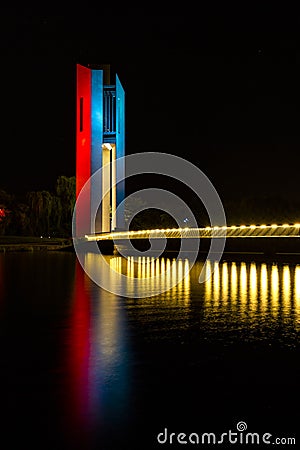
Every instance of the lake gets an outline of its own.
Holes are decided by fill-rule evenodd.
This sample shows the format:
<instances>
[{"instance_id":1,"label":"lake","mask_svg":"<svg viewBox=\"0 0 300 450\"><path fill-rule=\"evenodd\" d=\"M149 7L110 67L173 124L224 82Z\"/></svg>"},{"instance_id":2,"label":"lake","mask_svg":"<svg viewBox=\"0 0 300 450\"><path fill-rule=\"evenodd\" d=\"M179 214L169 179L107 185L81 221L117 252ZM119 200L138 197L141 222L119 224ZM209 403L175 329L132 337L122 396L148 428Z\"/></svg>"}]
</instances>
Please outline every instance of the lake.
<instances>
[{"instance_id":1,"label":"lake","mask_svg":"<svg viewBox=\"0 0 300 450\"><path fill-rule=\"evenodd\" d=\"M5 449L29 448L34 449L73 449L182 448L181 440L190 439L185 447L191 446L202 433L219 433L237 430L237 424L243 422L249 432L273 435L270 439L296 437L299 427L298 418L300 361L299 357L300 305L300 262L263 260L255 261L253 256L226 259L226 254L220 263L209 262L208 269L212 274L208 281L200 284L198 280L203 263L200 259L190 268L188 260L176 260L171 257L129 260L116 255L105 257L109 266L115 271L146 280L148 290L152 273L160 273L163 293L143 298L116 295L101 288L86 275L73 252L0 253L0 312L1 352L0 367L2 443ZM97 255L88 254L87 265L97 265ZM177 284L173 282L182 272L186 276ZM108 283L114 283L114 271ZM163 275L168 268L169 276Z\"/></svg>"}]
</instances>

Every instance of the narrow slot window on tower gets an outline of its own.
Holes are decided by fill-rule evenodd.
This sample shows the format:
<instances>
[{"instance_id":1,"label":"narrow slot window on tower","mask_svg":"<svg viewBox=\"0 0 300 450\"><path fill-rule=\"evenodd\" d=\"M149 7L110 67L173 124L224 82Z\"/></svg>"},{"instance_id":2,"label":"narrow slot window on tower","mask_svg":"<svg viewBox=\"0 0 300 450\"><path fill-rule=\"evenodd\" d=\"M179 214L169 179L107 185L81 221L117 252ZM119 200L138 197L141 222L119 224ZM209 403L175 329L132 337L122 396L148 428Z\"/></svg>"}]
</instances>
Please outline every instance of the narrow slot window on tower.
<instances>
[{"instance_id":1,"label":"narrow slot window on tower","mask_svg":"<svg viewBox=\"0 0 300 450\"><path fill-rule=\"evenodd\" d=\"M83 130L83 97L80 97L80 132L84 131Z\"/></svg>"}]
</instances>

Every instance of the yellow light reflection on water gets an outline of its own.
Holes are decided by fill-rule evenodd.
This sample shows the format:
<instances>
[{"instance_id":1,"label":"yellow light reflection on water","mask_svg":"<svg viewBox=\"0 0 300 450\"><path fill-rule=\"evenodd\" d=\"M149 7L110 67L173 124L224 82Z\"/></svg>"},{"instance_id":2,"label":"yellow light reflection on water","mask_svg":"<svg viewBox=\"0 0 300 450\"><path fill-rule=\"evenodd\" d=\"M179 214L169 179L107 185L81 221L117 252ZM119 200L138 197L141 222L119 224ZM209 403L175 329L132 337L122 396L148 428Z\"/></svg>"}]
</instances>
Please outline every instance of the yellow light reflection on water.
<instances>
[{"instance_id":1,"label":"yellow light reflection on water","mask_svg":"<svg viewBox=\"0 0 300 450\"><path fill-rule=\"evenodd\" d=\"M161 258L160 271L161 274L164 274L166 269L165 268L165 258Z\"/></svg>"},{"instance_id":2,"label":"yellow light reflection on water","mask_svg":"<svg viewBox=\"0 0 300 450\"><path fill-rule=\"evenodd\" d=\"M143 256L141 259L141 270L142 276L140 277L145 278L146 278L146 260Z\"/></svg>"},{"instance_id":3,"label":"yellow light reflection on water","mask_svg":"<svg viewBox=\"0 0 300 450\"><path fill-rule=\"evenodd\" d=\"M166 261L165 282L167 289L167 295L170 296L171 280L171 264L170 259L167 258Z\"/></svg>"},{"instance_id":4,"label":"yellow light reflection on water","mask_svg":"<svg viewBox=\"0 0 300 450\"><path fill-rule=\"evenodd\" d=\"M205 267L206 275L205 274L206 278L206 279L211 281L212 275L212 264L210 260L207 260Z\"/></svg>"},{"instance_id":5,"label":"yellow light reflection on water","mask_svg":"<svg viewBox=\"0 0 300 450\"><path fill-rule=\"evenodd\" d=\"M150 278L151 274L150 267L150 259L149 255L146 259L146 277L149 278Z\"/></svg>"},{"instance_id":6,"label":"yellow light reflection on water","mask_svg":"<svg viewBox=\"0 0 300 450\"><path fill-rule=\"evenodd\" d=\"M212 295L212 271L211 262L209 259L206 263L205 268L206 273L205 274L206 280L204 284L205 288L205 300L207 301L211 301Z\"/></svg>"},{"instance_id":7,"label":"yellow light reflection on water","mask_svg":"<svg viewBox=\"0 0 300 450\"><path fill-rule=\"evenodd\" d=\"M241 303L245 303L247 299L247 268L246 263L242 262L240 266L240 292L239 290L240 295L239 296Z\"/></svg>"},{"instance_id":8,"label":"yellow light reflection on water","mask_svg":"<svg viewBox=\"0 0 300 450\"><path fill-rule=\"evenodd\" d=\"M177 263L177 275L179 280L180 280L178 284L177 285L177 289L180 294L184 292L184 281L183 283L184 277L183 266L183 262L180 258Z\"/></svg>"},{"instance_id":9,"label":"yellow light reflection on water","mask_svg":"<svg viewBox=\"0 0 300 450\"><path fill-rule=\"evenodd\" d=\"M260 305L262 310L265 310L267 305L268 295L268 276L267 265L264 263L261 264L260 275Z\"/></svg>"},{"instance_id":10,"label":"yellow light reflection on water","mask_svg":"<svg viewBox=\"0 0 300 450\"><path fill-rule=\"evenodd\" d=\"M132 258L130 257L128 257L127 264L127 277L132 278L134 277L134 272L132 272Z\"/></svg>"},{"instance_id":11,"label":"yellow light reflection on water","mask_svg":"<svg viewBox=\"0 0 300 450\"><path fill-rule=\"evenodd\" d=\"M299 321L300 311L300 265L296 265L295 269L294 282L294 288L295 312L297 316L297 320Z\"/></svg>"},{"instance_id":12,"label":"yellow light reflection on water","mask_svg":"<svg viewBox=\"0 0 300 450\"><path fill-rule=\"evenodd\" d=\"M175 284L177 280L177 263L176 259L173 259L171 265L171 274L172 284Z\"/></svg>"},{"instance_id":13,"label":"yellow light reflection on water","mask_svg":"<svg viewBox=\"0 0 300 450\"><path fill-rule=\"evenodd\" d=\"M290 310L291 304L291 281L290 268L287 264L283 266L282 279L282 300L284 312L286 312Z\"/></svg>"},{"instance_id":14,"label":"yellow light reflection on water","mask_svg":"<svg viewBox=\"0 0 300 450\"><path fill-rule=\"evenodd\" d=\"M182 281L179 282L182 282L183 276L183 262L181 258L179 261L178 259L177 265L178 279Z\"/></svg>"},{"instance_id":15,"label":"yellow light reflection on water","mask_svg":"<svg viewBox=\"0 0 300 450\"><path fill-rule=\"evenodd\" d=\"M294 282L295 284L295 299L296 301L300 301L300 266L298 265L296 265L295 270Z\"/></svg>"},{"instance_id":16,"label":"yellow light reflection on water","mask_svg":"<svg viewBox=\"0 0 300 450\"><path fill-rule=\"evenodd\" d=\"M156 262L155 264L155 259L153 256L151 259L151 276L152 278L155 277L155 268L156 266L155 267Z\"/></svg>"},{"instance_id":17,"label":"yellow light reflection on water","mask_svg":"<svg viewBox=\"0 0 300 450\"><path fill-rule=\"evenodd\" d=\"M235 262L234 261L231 265L231 273L230 292L230 296L233 303L235 303L237 300L238 282L238 280L237 267Z\"/></svg>"},{"instance_id":18,"label":"yellow light reflection on water","mask_svg":"<svg viewBox=\"0 0 300 450\"><path fill-rule=\"evenodd\" d=\"M265 263L260 264L253 262L249 265L244 262L235 263L207 261L205 265L206 275L206 281L203 286L205 301L213 302L214 306L229 308L248 317L252 320L259 313L264 316L268 312L278 319L279 313L282 320L290 320L293 313L300 322L300 264L293 268L287 264L280 265L274 264L269 266ZM108 258L111 270L110 277L112 285L120 283L120 273L126 275L122 281L130 294L134 286L132 279L137 278L142 278L141 290L144 289L150 292L158 292L159 288L163 287L163 299L173 302L189 304L191 292L190 265L188 260L178 260L174 258L132 257L124 258L120 256ZM97 267L97 261L95 256L87 255L85 264Z\"/></svg>"},{"instance_id":19,"label":"yellow light reflection on water","mask_svg":"<svg viewBox=\"0 0 300 450\"><path fill-rule=\"evenodd\" d=\"M190 268L188 260L171 260L166 258L161 261L164 268L164 272L162 266L160 269L160 279L165 285L169 286L172 280L173 286L163 294L163 298L169 302L178 304L182 303L186 304L190 302Z\"/></svg>"},{"instance_id":20,"label":"yellow light reflection on water","mask_svg":"<svg viewBox=\"0 0 300 450\"><path fill-rule=\"evenodd\" d=\"M278 312L278 308L279 292L279 276L278 269L277 265L273 264L271 271L271 296L272 308L272 312L275 316Z\"/></svg>"},{"instance_id":21,"label":"yellow light reflection on water","mask_svg":"<svg viewBox=\"0 0 300 450\"><path fill-rule=\"evenodd\" d=\"M217 262L214 263L213 282L213 297L215 302L218 302L220 294L220 276L219 263Z\"/></svg>"},{"instance_id":22,"label":"yellow light reflection on water","mask_svg":"<svg viewBox=\"0 0 300 450\"><path fill-rule=\"evenodd\" d=\"M229 283L228 276L228 266L227 262L224 262L222 265L222 299L225 304L227 303L228 297L228 287Z\"/></svg>"},{"instance_id":23,"label":"yellow light reflection on water","mask_svg":"<svg viewBox=\"0 0 300 450\"><path fill-rule=\"evenodd\" d=\"M186 303L190 301L190 292L191 288L190 277L190 265L188 259L186 259L184 265L184 274L185 274L184 278L183 289L184 295L183 297Z\"/></svg>"},{"instance_id":24,"label":"yellow light reflection on water","mask_svg":"<svg viewBox=\"0 0 300 450\"><path fill-rule=\"evenodd\" d=\"M137 278L142 278L142 258L140 257L138 257L137 264Z\"/></svg>"},{"instance_id":25,"label":"yellow light reflection on water","mask_svg":"<svg viewBox=\"0 0 300 450\"><path fill-rule=\"evenodd\" d=\"M155 268L156 275L157 277L160 273L160 262L159 258L156 259Z\"/></svg>"},{"instance_id":26,"label":"yellow light reflection on water","mask_svg":"<svg viewBox=\"0 0 300 450\"><path fill-rule=\"evenodd\" d=\"M112 282L114 280L113 273L122 272L122 265L126 264L123 270L124 274L126 274L128 279L138 278L144 281L143 287L151 292L152 292L161 286L164 288L164 298L169 299L172 297L173 301L179 293L183 296L185 301L189 300L190 286L190 265L188 260L163 258L145 257L139 257L136 259L133 257L129 257L125 259L121 257L114 257L110 259L110 266L113 270L111 274L112 278Z\"/></svg>"},{"instance_id":27,"label":"yellow light reflection on water","mask_svg":"<svg viewBox=\"0 0 300 450\"><path fill-rule=\"evenodd\" d=\"M224 308L224 314L242 314L242 320L248 320L252 322L267 314L271 314L277 320L287 321L294 317L300 324L300 264L293 269L287 264L280 265L276 264L270 265L252 262L251 264L245 263L207 261L205 265L206 275L206 282L202 285L206 303L210 303L209 307ZM157 301L165 300L175 305L188 305L191 300L191 292L190 265L188 260L178 260L174 258L130 257L126 259L122 257L113 257L109 259L112 272L110 276L113 284L119 282L119 274L124 273L129 281L138 276L144 280L142 286L150 292L156 291L162 285L165 290ZM91 265L95 263L88 260Z\"/></svg>"},{"instance_id":28,"label":"yellow light reflection on water","mask_svg":"<svg viewBox=\"0 0 300 450\"><path fill-rule=\"evenodd\" d=\"M253 261L250 266L250 274L249 291L250 307L252 310L256 308L258 304L257 291L257 270L256 265Z\"/></svg>"},{"instance_id":29,"label":"yellow light reflection on water","mask_svg":"<svg viewBox=\"0 0 300 450\"><path fill-rule=\"evenodd\" d=\"M122 262L121 257L114 257L109 260L110 267L113 271L118 273L122 273Z\"/></svg>"}]
</instances>

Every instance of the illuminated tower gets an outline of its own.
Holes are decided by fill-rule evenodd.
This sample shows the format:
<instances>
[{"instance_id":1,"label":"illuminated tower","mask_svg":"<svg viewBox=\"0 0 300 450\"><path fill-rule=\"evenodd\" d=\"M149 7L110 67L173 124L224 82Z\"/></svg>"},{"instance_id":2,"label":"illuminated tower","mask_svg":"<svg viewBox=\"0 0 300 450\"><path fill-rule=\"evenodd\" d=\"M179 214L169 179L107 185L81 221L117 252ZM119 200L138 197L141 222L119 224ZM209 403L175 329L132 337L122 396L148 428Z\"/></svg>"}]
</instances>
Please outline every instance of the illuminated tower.
<instances>
[{"instance_id":1,"label":"illuminated tower","mask_svg":"<svg viewBox=\"0 0 300 450\"><path fill-rule=\"evenodd\" d=\"M84 190L84 212L81 207L80 215L76 216L76 236L83 236L92 232L107 232L112 230L124 228L124 211L119 207L116 215L116 209L124 199L125 193L124 184L125 164L115 161L125 155L125 93L117 74L112 85L110 81L110 65L87 67L77 64L77 85L76 126L76 199L87 180L99 169L103 167L101 183L91 182L89 189ZM94 225L91 219L91 212L97 210L97 204L106 190L109 190L100 204ZM120 179L124 180L115 184ZM110 166L105 165L110 162Z\"/></svg>"}]
</instances>

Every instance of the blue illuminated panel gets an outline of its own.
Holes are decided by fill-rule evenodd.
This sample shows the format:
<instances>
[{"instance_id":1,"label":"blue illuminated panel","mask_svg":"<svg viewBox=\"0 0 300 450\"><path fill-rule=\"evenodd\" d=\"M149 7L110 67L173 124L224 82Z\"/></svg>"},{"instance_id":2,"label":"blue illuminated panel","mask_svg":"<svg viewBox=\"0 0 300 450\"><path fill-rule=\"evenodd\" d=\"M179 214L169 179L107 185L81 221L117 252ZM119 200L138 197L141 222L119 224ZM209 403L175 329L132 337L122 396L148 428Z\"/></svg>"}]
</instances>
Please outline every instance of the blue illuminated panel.
<instances>
[{"instance_id":1,"label":"blue illuminated panel","mask_svg":"<svg viewBox=\"0 0 300 450\"><path fill-rule=\"evenodd\" d=\"M117 185L117 208L125 197L125 182L124 178L125 174L125 162L120 163L117 159L125 156L125 93L120 81L116 74L116 155L117 161L116 168L117 172L116 174L117 180L123 177L123 181L120 181ZM116 224L118 229L122 229L125 227L124 216L124 204L122 208L118 211L117 216Z\"/></svg>"},{"instance_id":2,"label":"blue illuminated panel","mask_svg":"<svg viewBox=\"0 0 300 450\"><path fill-rule=\"evenodd\" d=\"M102 154L103 132L103 70L92 70L91 89L92 94L91 95L91 175L93 175L98 169L102 167ZM91 189L91 211L95 210L99 201L99 192L101 196L102 186L95 186L95 182L92 182ZM95 231L101 231L101 214L98 214L96 220Z\"/></svg>"}]
</instances>

